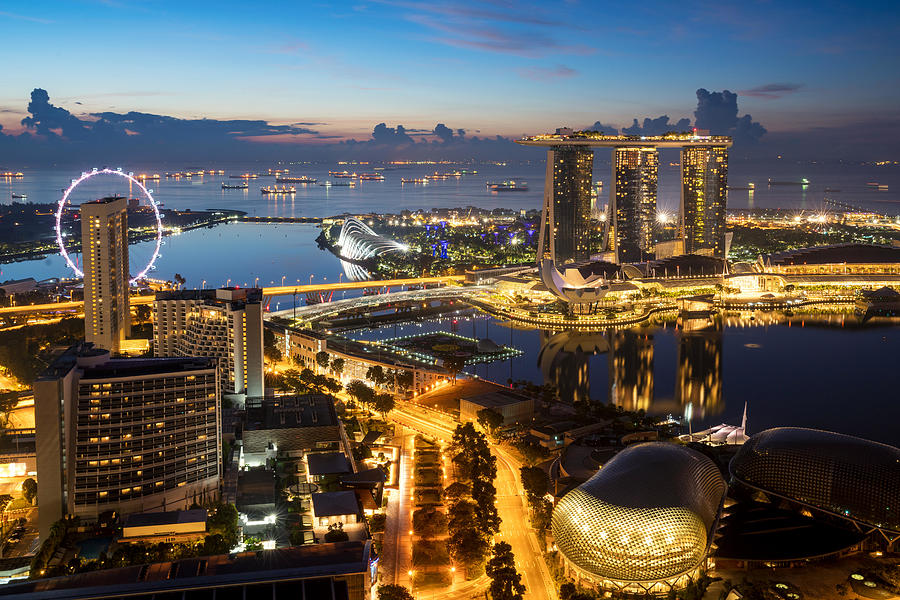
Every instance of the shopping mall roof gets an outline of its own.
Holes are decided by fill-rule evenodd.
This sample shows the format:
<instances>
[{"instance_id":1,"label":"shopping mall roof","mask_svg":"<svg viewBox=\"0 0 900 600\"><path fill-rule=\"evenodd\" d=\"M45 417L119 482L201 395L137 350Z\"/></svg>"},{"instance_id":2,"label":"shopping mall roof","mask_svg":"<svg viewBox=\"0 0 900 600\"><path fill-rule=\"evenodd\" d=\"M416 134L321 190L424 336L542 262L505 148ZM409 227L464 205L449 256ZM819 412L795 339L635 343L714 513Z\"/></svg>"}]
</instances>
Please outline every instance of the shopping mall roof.
<instances>
[{"instance_id":1,"label":"shopping mall roof","mask_svg":"<svg viewBox=\"0 0 900 600\"><path fill-rule=\"evenodd\" d=\"M847 243L796 249L769 255L763 258L766 265L815 265L851 263L860 264L891 263L900 263L900 246L892 246L851 243Z\"/></svg>"},{"instance_id":2,"label":"shopping mall roof","mask_svg":"<svg viewBox=\"0 0 900 600\"><path fill-rule=\"evenodd\" d=\"M310 453L306 455L308 470L310 475L324 475L349 473L352 471L349 460L342 452L325 452L323 453Z\"/></svg>"},{"instance_id":3,"label":"shopping mall roof","mask_svg":"<svg viewBox=\"0 0 900 600\"><path fill-rule=\"evenodd\" d=\"M352 515L358 514L360 509L357 496L354 490L345 490L343 491L315 493L311 495L313 507L313 514L317 517Z\"/></svg>"}]
</instances>

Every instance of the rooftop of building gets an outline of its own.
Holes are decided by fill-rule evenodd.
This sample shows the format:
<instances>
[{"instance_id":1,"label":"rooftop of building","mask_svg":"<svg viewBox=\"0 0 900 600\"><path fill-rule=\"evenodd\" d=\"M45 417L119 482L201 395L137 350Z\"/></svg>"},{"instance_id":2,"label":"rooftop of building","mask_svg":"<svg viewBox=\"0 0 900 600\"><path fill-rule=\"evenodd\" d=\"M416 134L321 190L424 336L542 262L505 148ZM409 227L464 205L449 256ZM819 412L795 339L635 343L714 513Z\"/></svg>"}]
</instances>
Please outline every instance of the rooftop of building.
<instances>
[{"instance_id":1,"label":"rooftop of building","mask_svg":"<svg viewBox=\"0 0 900 600\"><path fill-rule=\"evenodd\" d=\"M721 275L724 271L725 261L721 258L695 254L685 254L656 260L652 260L647 263L645 269L647 276L672 276L677 274L683 277L688 276L698 276Z\"/></svg>"},{"instance_id":2,"label":"rooftop of building","mask_svg":"<svg viewBox=\"0 0 900 600\"><path fill-rule=\"evenodd\" d=\"M765 264L775 266L806 265L818 265L842 263L900 263L900 247L854 243L845 243L796 249L769 255L764 258Z\"/></svg>"},{"instance_id":3,"label":"rooftop of building","mask_svg":"<svg viewBox=\"0 0 900 600\"><path fill-rule=\"evenodd\" d=\"M436 406L444 410L458 410L461 399L486 407L494 408L516 403L528 399L528 397L495 383L479 379L459 379L452 385L442 385L429 392L419 395L414 401L429 406Z\"/></svg>"},{"instance_id":4,"label":"rooftop of building","mask_svg":"<svg viewBox=\"0 0 900 600\"><path fill-rule=\"evenodd\" d=\"M387 477L383 469L377 467L355 473L351 473L340 476L341 484L356 485L374 486L385 483Z\"/></svg>"},{"instance_id":5,"label":"rooftop of building","mask_svg":"<svg viewBox=\"0 0 900 600\"><path fill-rule=\"evenodd\" d=\"M573 146L606 147L616 148L621 147L651 147L676 148L692 146L707 147L711 146L722 147L731 147L733 138L726 136L697 135L697 132L672 132L656 136L622 135L609 135L594 131L575 131L564 128L552 134L542 134L527 136L515 142L519 144L533 146Z\"/></svg>"},{"instance_id":6,"label":"rooftop of building","mask_svg":"<svg viewBox=\"0 0 900 600\"><path fill-rule=\"evenodd\" d=\"M183 372L215 369L218 359L202 357L109 359L109 351L95 347L90 342L78 342L68 348L52 362L44 372L39 376L37 380L53 380L64 376L75 367L79 367L84 373L82 380L124 377L136 377L165 374L181 375Z\"/></svg>"},{"instance_id":7,"label":"rooftop of building","mask_svg":"<svg viewBox=\"0 0 900 600\"><path fill-rule=\"evenodd\" d=\"M366 572L370 558L370 546L368 542L352 541L348 542L328 543L237 554L218 555L83 573L61 577L34 580L0 586L0 595L14 596L23 600L63 598L67 599L108 598L147 593L208 588L350 574Z\"/></svg>"},{"instance_id":8,"label":"rooftop of building","mask_svg":"<svg viewBox=\"0 0 900 600\"><path fill-rule=\"evenodd\" d=\"M313 507L313 512L316 517L321 517L336 516L358 514L360 509L359 502L357 498L357 494L352 490L316 493L311 495Z\"/></svg>"},{"instance_id":9,"label":"rooftop of building","mask_svg":"<svg viewBox=\"0 0 900 600\"><path fill-rule=\"evenodd\" d=\"M253 399L247 401L246 406L245 430L259 430L333 426L337 425L338 420L334 405L334 400L331 396L316 394L310 394L301 396L282 396L273 398Z\"/></svg>"},{"instance_id":10,"label":"rooftop of building","mask_svg":"<svg viewBox=\"0 0 900 600\"><path fill-rule=\"evenodd\" d=\"M110 196L99 198L94 200L83 202L81 206L87 205L91 205L108 204L119 201L128 200L125 196L112 195L114 196Z\"/></svg>"},{"instance_id":11,"label":"rooftop of building","mask_svg":"<svg viewBox=\"0 0 900 600\"><path fill-rule=\"evenodd\" d=\"M224 305L229 302L238 304L247 303L258 303L262 301L262 288L248 288L227 287L223 288L169 290L156 292L155 301L187 301L191 300L202 301L206 304L217 305Z\"/></svg>"},{"instance_id":12,"label":"rooftop of building","mask_svg":"<svg viewBox=\"0 0 900 600\"><path fill-rule=\"evenodd\" d=\"M206 523L208 514L205 509L188 510L164 512L142 513L137 513L128 515L125 520L124 527L137 527L160 526L190 523Z\"/></svg>"},{"instance_id":13,"label":"rooftop of building","mask_svg":"<svg viewBox=\"0 0 900 600\"><path fill-rule=\"evenodd\" d=\"M352 471L350 463L347 457L341 452L324 452L320 453L310 453L306 455L306 458L309 474L315 476L335 474L351 473Z\"/></svg>"}]
</instances>

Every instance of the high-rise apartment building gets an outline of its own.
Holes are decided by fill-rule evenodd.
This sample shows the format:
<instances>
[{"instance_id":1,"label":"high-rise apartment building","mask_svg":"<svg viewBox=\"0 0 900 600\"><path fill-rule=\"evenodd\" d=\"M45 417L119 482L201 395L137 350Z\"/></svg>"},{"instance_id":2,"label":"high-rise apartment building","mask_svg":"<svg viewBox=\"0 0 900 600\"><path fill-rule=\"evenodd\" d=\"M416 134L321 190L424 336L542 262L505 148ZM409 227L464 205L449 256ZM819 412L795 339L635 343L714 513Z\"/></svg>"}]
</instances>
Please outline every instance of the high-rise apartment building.
<instances>
[{"instance_id":1,"label":"high-rise apartment building","mask_svg":"<svg viewBox=\"0 0 900 600\"><path fill-rule=\"evenodd\" d=\"M109 352L84 342L67 349L34 384L40 536L46 538L52 524L66 514L91 519L111 509L121 514L185 509L200 498L217 498L221 474L219 408L216 360L209 358L147 359L110 359Z\"/></svg>"},{"instance_id":2,"label":"high-rise apartment building","mask_svg":"<svg viewBox=\"0 0 900 600\"><path fill-rule=\"evenodd\" d=\"M558 264L589 259L591 255L591 196L593 161L593 152L589 147L559 146L548 150L542 218L537 255L538 259L551 258Z\"/></svg>"},{"instance_id":3,"label":"high-rise apartment building","mask_svg":"<svg viewBox=\"0 0 900 600\"><path fill-rule=\"evenodd\" d=\"M157 292L154 304L154 333L153 346L155 356L198 356L213 357L219 360L220 391L223 396L242 401L249 397L264 397L263 317L262 292L259 288L225 288L212 290L188 290Z\"/></svg>"},{"instance_id":4,"label":"high-rise apartment building","mask_svg":"<svg viewBox=\"0 0 900 600\"><path fill-rule=\"evenodd\" d=\"M614 149L612 173L613 185L611 193L612 204L611 209L613 244L617 263L641 262L653 257L656 242L655 229L657 206L658 166L658 150L653 147L618 147Z\"/></svg>"},{"instance_id":5,"label":"high-rise apartment building","mask_svg":"<svg viewBox=\"0 0 900 600\"><path fill-rule=\"evenodd\" d=\"M684 243L684 253L689 254L705 254L721 258L725 257L726 211L728 150L720 146L693 146L683 148L681 152L682 178L681 211L681 226Z\"/></svg>"},{"instance_id":6,"label":"high-rise apartment building","mask_svg":"<svg viewBox=\"0 0 900 600\"><path fill-rule=\"evenodd\" d=\"M127 200L123 197L108 197L82 204L80 210L84 283L85 340L114 354L119 352L121 344L130 333L129 268L127 210Z\"/></svg>"}]
</instances>

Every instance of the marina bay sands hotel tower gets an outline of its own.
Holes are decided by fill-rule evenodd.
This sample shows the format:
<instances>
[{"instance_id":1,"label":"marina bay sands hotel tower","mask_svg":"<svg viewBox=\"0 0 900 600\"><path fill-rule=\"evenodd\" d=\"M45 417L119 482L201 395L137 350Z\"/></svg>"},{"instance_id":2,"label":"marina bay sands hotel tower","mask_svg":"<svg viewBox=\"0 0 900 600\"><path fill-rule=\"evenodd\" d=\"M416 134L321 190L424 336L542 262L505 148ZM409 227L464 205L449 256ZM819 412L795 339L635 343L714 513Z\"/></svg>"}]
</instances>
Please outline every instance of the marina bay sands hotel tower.
<instances>
[{"instance_id":1,"label":"marina bay sands hotel tower","mask_svg":"<svg viewBox=\"0 0 900 600\"><path fill-rule=\"evenodd\" d=\"M617 263L636 263L660 257L684 254L701 254L725 258L725 221L727 182L727 150L732 144L731 138L693 133L640 136L608 135L559 129L557 133L527 137L516 143L548 148L542 219L537 254L538 262L549 257L557 264L586 261L599 252L612 250ZM656 233L659 148L679 148L681 152L681 196L677 239L663 244L658 242ZM593 154L596 147L610 147L613 153L609 213L609 238L602 248L592 248L590 218Z\"/></svg>"}]
</instances>

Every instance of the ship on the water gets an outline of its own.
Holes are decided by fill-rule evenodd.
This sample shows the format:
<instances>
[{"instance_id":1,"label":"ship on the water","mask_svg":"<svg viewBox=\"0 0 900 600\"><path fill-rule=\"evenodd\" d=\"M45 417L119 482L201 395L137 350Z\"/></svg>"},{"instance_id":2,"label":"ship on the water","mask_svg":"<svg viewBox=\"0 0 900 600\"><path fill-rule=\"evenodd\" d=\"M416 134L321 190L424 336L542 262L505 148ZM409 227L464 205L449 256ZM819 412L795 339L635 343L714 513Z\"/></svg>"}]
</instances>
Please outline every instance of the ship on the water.
<instances>
[{"instance_id":1,"label":"ship on the water","mask_svg":"<svg viewBox=\"0 0 900 600\"><path fill-rule=\"evenodd\" d=\"M27 199L27 195L26 194L22 194L12 193L11 195L12 199Z\"/></svg>"},{"instance_id":2,"label":"ship on the water","mask_svg":"<svg viewBox=\"0 0 900 600\"><path fill-rule=\"evenodd\" d=\"M426 178L401 178L401 184L428 184L428 179Z\"/></svg>"},{"instance_id":3,"label":"ship on the water","mask_svg":"<svg viewBox=\"0 0 900 600\"><path fill-rule=\"evenodd\" d=\"M726 190L733 191L738 191L755 190L755 184L751 182L744 186L728 186Z\"/></svg>"},{"instance_id":4,"label":"ship on the water","mask_svg":"<svg viewBox=\"0 0 900 600\"><path fill-rule=\"evenodd\" d=\"M352 178L356 177L356 173L351 173L345 170L341 171L329 171L329 175L330 175L336 178Z\"/></svg>"},{"instance_id":5,"label":"ship on the water","mask_svg":"<svg viewBox=\"0 0 900 600\"><path fill-rule=\"evenodd\" d=\"M296 192L295 187L281 186L265 186L261 188L261 194L295 194Z\"/></svg>"},{"instance_id":6,"label":"ship on the water","mask_svg":"<svg viewBox=\"0 0 900 600\"><path fill-rule=\"evenodd\" d=\"M358 176L359 180L372 181L384 181L385 179L384 175L377 173L363 173Z\"/></svg>"},{"instance_id":7,"label":"ship on the water","mask_svg":"<svg viewBox=\"0 0 900 600\"><path fill-rule=\"evenodd\" d=\"M490 191L495 192L520 191L528 191L528 186L526 182L517 182L513 180L507 180L509 181L497 182L487 182L486 186Z\"/></svg>"},{"instance_id":8,"label":"ship on the water","mask_svg":"<svg viewBox=\"0 0 900 600\"><path fill-rule=\"evenodd\" d=\"M275 179L276 183L292 183L309 184L313 184L317 182L317 179L307 177L309 176L280 176Z\"/></svg>"},{"instance_id":9,"label":"ship on the water","mask_svg":"<svg viewBox=\"0 0 900 600\"><path fill-rule=\"evenodd\" d=\"M24 176L25 175L21 172L4 172L0 173L0 178L23 178Z\"/></svg>"},{"instance_id":10,"label":"ship on the water","mask_svg":"<svg viewBox=\"0 0 900 600\"><path fill-rule=\"evenodd\" d=\"M224 190L229 189L248 189L248 183L246 182L241 183L237 184L228 184L223 182L220 187Z\"/></svg>"},{"instance_id":11,"label":"ship on the water","mask_svg":"<svg viewBox=\"0 0 900 600\"><path fill-rule=\"evenodd\" d=\"M768 182L768 186L808 186L810 183L808 179L802 178L799 182L795 181L781 181L773 180L769 177Z\"/></svg>"},{"instance_id":12,"label":"ship on the water","mask_svg":"<svg viewBox=\"0 0 900 600\"><path fill-rule=\"evenodd\" d=\"M229 175L229 178L236 179L257 179L258 175L254 173L242 173L244 174L236 175Z\"/></svg>"},{"instance_id":13,"label":"ship on the water","mask_svg":"<svg viewBox=\"0 0 900 600\"><path fill-rule=\"evenodd\" d=\"M336 181L334 182L330 181L326 181L318 185L325 187L355 187L357 182L353 181Z\"/></svg>"}]
</instances>

